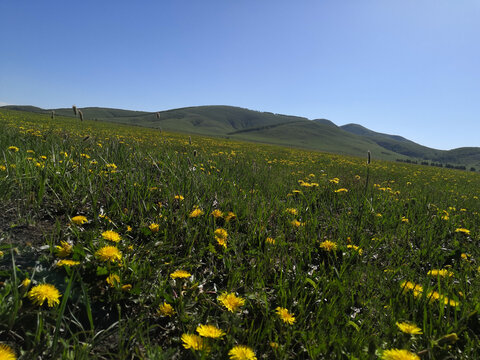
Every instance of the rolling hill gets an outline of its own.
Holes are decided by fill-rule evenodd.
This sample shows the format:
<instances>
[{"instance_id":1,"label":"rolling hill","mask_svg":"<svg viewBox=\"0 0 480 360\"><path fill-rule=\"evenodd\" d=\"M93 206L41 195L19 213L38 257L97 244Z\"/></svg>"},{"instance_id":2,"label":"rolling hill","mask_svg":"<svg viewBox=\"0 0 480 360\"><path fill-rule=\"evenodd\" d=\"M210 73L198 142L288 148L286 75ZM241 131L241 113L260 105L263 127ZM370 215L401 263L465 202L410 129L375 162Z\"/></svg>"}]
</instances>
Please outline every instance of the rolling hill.
<instances>
[{"instance_id":1,"label":"rolling hill","mask_svg":"<svg viewBox=\"0 0 480 360\"><path fill-rule=\"evenodd\" d=\"M106 121L200 135L227 137L227 138L303 148L350 155L363 156L369 150L375 158L429 163L462 165L467 168L474 167L480 168L480 148L460 148L447 151L434 149L421 145L400 136L378 133L357 124L338 126L326 119L311 120L301 117L257 111L231 106L197 106L154 112L150 112L94 107L81 108L85 119L92 120ZM9 105L1 108L11 110L49 114L54 110L56 116L74 117L72 108L46 109L30 106Z\"/></svg>"}]
</instances>

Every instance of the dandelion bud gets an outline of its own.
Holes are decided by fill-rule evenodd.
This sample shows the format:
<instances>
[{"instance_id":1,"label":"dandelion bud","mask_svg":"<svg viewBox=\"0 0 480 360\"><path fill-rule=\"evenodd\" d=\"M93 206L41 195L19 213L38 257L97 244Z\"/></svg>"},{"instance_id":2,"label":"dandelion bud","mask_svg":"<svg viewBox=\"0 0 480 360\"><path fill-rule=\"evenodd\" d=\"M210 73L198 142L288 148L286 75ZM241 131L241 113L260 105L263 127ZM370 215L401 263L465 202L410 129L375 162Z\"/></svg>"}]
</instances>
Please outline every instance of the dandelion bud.
<instances>
[{"instance_id":1,"label":"dandelion bud","mask_svg":"<svg viewBox=\"0 0 480 360\"><path fill-rule=\"evenodd\" d=\"M459 339L456 333L452 333L444 336L439 340L438 339L438 344L440 345L449 344L453 344L457 341L459 340Z\"/></svg>"}]
</instances>

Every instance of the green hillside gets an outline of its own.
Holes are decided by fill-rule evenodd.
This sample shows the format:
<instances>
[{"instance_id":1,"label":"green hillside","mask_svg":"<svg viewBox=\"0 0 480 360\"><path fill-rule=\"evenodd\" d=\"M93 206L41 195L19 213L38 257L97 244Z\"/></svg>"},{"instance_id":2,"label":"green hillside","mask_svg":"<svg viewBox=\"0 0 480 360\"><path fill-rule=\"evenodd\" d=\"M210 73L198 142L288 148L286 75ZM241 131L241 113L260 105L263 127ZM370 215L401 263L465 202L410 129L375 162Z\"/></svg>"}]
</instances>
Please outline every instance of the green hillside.
<instances>
[{"instance_id":1,"label":"green hillside","mask_svg":"<svg viewBox=\"0 0 480 360\"><path fill-rule=\"evenodd\" d=\"M231 106L197 106L154 112L135 111L118 109L94 107L81 108L85 119L105 121L153 128L169 131L220 137L310 149L342 154L362 156L369 150L376 159L397 160L460 166L480 168L480 148L463 148L446 151L429 148L399 136L375 132L357 124L338 126L326 119L311 120L301 117L257 111ZM49 113L53 110L57 116L75 117L71 108L50 109L46 110L37 107L9 105L2 108L4 109L42 113Z\"/></svg>"}]
</instances>

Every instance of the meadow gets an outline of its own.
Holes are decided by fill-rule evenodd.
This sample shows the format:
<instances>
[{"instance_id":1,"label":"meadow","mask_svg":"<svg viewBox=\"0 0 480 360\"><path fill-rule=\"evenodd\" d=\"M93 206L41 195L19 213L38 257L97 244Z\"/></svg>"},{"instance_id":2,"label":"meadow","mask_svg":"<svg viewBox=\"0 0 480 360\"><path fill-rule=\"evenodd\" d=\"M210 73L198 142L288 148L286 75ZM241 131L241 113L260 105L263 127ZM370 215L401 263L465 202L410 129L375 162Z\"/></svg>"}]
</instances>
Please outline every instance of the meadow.
<instances>
[{"instance_id":1,"label":"meadow","mask_svg":"<svg viewBox=\"0 0 480 360\"><path fill-rule=\"evenodd\" d=\"M170 133L145 128L14 111L0 110L0 359L377 359L398 360L421 359L480 359L480 270L479 263L480 175L476 173L375 160L367 164L367 154L352 157L216 138Z\"/></svg>"}]
</instances>

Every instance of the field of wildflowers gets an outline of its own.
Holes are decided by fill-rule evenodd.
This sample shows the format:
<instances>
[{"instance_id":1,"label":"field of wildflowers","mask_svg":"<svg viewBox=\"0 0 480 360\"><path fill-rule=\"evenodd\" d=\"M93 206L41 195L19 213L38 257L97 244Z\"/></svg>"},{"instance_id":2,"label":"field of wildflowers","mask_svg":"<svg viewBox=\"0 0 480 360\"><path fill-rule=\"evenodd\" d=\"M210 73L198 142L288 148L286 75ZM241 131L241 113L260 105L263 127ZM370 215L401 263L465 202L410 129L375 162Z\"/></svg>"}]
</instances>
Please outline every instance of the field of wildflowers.
<instances>
[{"instance_id":1,"label":"field of wildflowers","mask_svg":"<svg viewBox=\"0 0 480 360\"><path fill-rule=\"evenodd\" d=\"M0 110L0 359L388 359L480 359L480 226L480 175L476 173L387 162L350 157L271 146L184 135L98 122Z\"/></svg>"}]
</instances>

